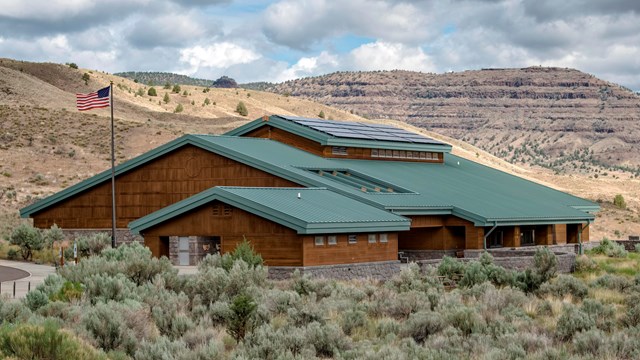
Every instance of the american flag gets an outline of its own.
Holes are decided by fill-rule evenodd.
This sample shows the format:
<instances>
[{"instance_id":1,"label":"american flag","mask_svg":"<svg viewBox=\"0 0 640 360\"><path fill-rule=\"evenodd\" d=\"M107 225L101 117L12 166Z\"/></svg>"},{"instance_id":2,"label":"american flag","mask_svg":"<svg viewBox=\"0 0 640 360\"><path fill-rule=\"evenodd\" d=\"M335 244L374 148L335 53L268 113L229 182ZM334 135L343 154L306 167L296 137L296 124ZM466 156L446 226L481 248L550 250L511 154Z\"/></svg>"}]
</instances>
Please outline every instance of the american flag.
<instances>
[{"instance_id":1,"label":"american flag","mask_svg":"<svg viewBox=\"0 0 640 360\"><path fill-rule=\"evenodd\" d=\"M77 101L77 107L79 111L83 111L92 109L97 108L102 108L110 106L110 99L109 95L110 91L110 87L106 87L97 91L86 94L76 94Z\"/></svg>"}]
</instances>

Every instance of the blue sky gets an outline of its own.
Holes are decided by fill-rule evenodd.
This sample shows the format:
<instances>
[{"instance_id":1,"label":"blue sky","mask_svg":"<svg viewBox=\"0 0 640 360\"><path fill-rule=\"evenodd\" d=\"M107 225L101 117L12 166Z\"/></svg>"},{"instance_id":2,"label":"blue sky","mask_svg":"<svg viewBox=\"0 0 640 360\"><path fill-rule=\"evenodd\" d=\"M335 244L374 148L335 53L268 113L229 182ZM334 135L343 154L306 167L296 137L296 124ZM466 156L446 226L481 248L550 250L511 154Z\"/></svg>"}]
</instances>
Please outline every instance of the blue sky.
<instances>
[{"instance_id":1,"label":"blue sky","mask_svg":"<svg viewBox=\"0 0 640 360\"><path fill-rule=\"evenodd\" d=\"M83 67L111 72L128 71L166 71L213 79L226 74L241 82L260 81L278 82L295 78L348 70L378 70L401 69L436 73L493 67L557 66L575 68L640 91L640 1L630 0L587 1L583 0L429 0L413 1L391 0L117 0L104 1L84 0L3 0L0 9L0 56L32 61L74 62Z\"/></svg>"}]
</instances>

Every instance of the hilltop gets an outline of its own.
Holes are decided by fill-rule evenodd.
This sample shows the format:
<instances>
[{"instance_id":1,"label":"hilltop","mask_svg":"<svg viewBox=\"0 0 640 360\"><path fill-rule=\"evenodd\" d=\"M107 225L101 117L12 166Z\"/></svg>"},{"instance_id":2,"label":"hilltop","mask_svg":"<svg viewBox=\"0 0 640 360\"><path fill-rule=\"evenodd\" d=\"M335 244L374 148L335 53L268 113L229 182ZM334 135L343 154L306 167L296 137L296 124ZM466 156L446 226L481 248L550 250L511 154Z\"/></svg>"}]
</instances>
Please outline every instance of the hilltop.
<instances>
[{"instance_id":1,"label":"hilltop","mask_svg":"<svg viewBox=\"0 0 640 360\"><path fill-rule=\"evenodd\" d=\"M610 171L608 177L592 178L585 174L559 174L522 164L514 165L474 146L448 136L389 119L369 120L345 110L339 109L289 95L243 89L209 89L199 86L181 85L179 94L155 85L157 96L148 96L150 86L117 76L90 69L75 69L62 64L37 63L0 59L0 143L0 233L17 220L17 210L37 198L44 197L109 168L109 109L101 109L83 113L76 110L74 93L95 91L113 81L116 125L117 163L122 162L186 133L203 133L220 134L263 115L279 114L315 117L322 111L328 119L383 122L402 127L453 144L455 154L592 200L602 200L604 209L591 229L595 239L604 236L615 237L614 229L622 235L640 233L640 222L636 210L640 204L640 182L619 171ZM609 205L615 194L623 194L632 210L618 210ZM249 114L244 117L235 112L237 104L241 101L246 104ZM85 72L89 77L86 85L82 78ZM168 104L162 101L166 92L169 98ZM179 104L183 107L181 112L175 112Z\"/></svg>"}]
</instances>

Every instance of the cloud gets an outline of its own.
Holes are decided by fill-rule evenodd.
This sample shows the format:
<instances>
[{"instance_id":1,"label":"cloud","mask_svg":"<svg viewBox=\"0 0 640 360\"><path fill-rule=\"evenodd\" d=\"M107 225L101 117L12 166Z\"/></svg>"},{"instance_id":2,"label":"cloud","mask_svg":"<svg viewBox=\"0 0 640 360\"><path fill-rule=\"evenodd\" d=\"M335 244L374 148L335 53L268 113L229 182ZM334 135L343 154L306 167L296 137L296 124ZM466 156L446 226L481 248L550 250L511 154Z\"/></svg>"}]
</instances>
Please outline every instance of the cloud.
<instances>
[{"instance_id":1,"label":"cloud","mask_svg":"<svg viewBox=\"0 0 640 360\"><path fill-rule=\"evenodd\" d=\"M218 31L214 28L213 24L209 24L205 21L200 19L198 15L193 13L187 13L183 14L168 14L155 17L143 17L135 19L131 25L125 32L125 36L129 43L139 48L151 48L160 46L179 47L187 46L198 41L203 38L211 37L218 35Z\"/></svg>"},{"instance_id":2,"label":"cloud","mask_svg":"<svg viewBox=\"0 0 640 360\"><path fill-rule=\"evenodd\" d=\"M180 51L180 62L188 64L189 68L182 71L187 74L194 74L200 71L201 68L225 68L239 64L247 64L258 59L262 56L252 50L230 42L221 42L203 46L198 45L193 47L187 48Z\"/></svg>"},{"instance_id":3,"label":"cloud","mask_svg":"<svg viewBox=\"0 0 640 360\"><path fill-rule=\"evenodd\" d=\"M374 37L384 40L414 43L428 39L430 33L428 23L431 19L429 14L418 10L416 6L409 2L377 1L356 0L348 1L313 0L284 0L273 4L266 9L262 19L262 27L265 34L274 43L298 49L309 49L314 44L329 37L342 35L350 33L360 36Z\"/></svg>"},{"instance_id":4,"label":"cloud","mask_svg":"<svg viewBox=\"0 0 640 360\"><path fill-rule=\"evenodd\" d=\"M355 69L363 70L394 70L392 69L429 72L437 70L430 57L419 47L409 47L399 43L378 42L365 44L353 50L350 55Z\"/></svg>"}]
</instances>

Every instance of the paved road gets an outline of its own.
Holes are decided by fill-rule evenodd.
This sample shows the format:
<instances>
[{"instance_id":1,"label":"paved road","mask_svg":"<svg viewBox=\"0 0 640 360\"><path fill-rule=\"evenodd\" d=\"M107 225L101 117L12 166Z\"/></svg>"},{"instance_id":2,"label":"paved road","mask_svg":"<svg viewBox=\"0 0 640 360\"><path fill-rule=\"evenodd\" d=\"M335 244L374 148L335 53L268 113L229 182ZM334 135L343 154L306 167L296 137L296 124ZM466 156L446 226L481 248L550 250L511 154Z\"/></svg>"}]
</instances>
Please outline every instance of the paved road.
<instances>
[{"instance_id":1,"label":"paved road","mask_svg":"<svg viewBox=\"0 0 640 360\"><path fill-rule=\"evenodd\" d=\"M16 298L21 298L25 296L28 290L29 286L33 289L38 285L42 283L49 274L55 273L55 269L53 266L45 265L39 265L31 263L5 260L0 260L0 275L1 287L0 292L11 297L13 296L13 284L15 279ZM22 274L22 277L5 280L5 277L9 277L9 274ZM5 270L8 275L5 276Z\"/></svg>"},{"instance_id":2,"label":"paved road","mask_svg":"<svg viewBox=\"0 0 640 360\"><path fill-rule=\"evenodd\" d=\"M27 277L31 275L29 272L11 267L4 266L0 266L0 282L2 282L16 280Z\"/></svg>"}]
</instances>

